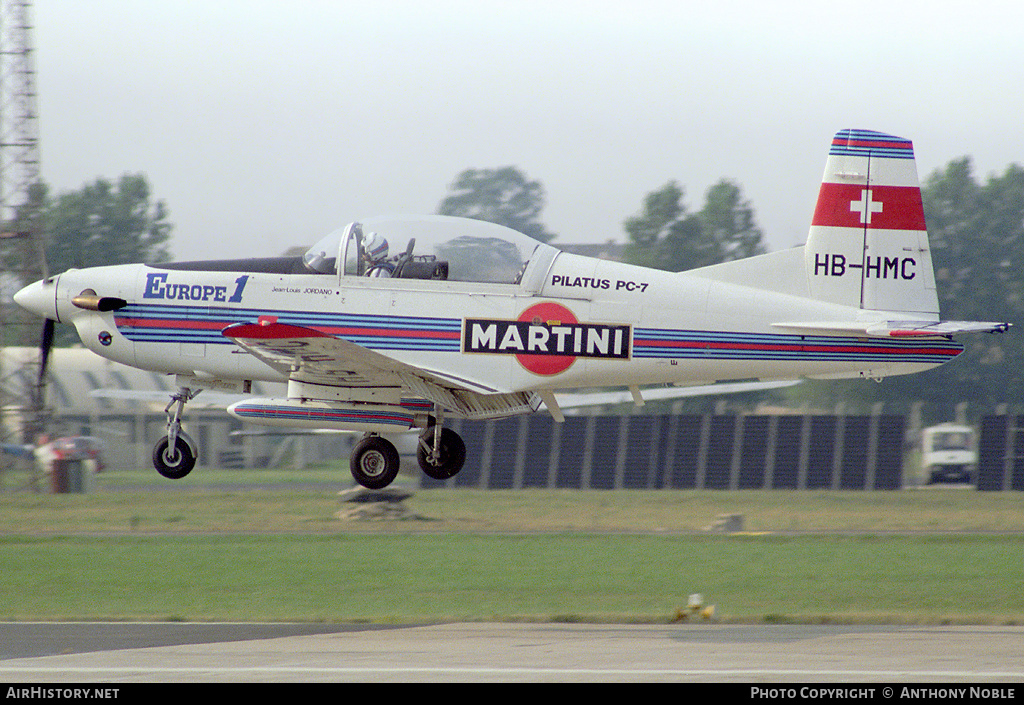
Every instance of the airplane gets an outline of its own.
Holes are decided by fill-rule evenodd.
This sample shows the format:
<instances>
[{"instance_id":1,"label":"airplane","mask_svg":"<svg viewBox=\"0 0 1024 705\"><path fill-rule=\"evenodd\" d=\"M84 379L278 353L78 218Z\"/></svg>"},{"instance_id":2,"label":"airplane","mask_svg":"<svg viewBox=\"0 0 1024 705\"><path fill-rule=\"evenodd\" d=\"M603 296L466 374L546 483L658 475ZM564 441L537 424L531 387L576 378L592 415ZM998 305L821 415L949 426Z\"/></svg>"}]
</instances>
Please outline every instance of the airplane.
<instances>
[{"instance_id":1,"label":"airplane","mask_svg":"<svg viewBox=\"0 0 1024 705\"><path fill-rule=\"evenodd\" d=\"M180 425L183 407L202 390L247 394L253 380L288 383L285 397L238 400L227 411L243 421L278 427L340 429L365 433L349 459L353 479L370 489L388 486L399 472L399 454L383 434L412 430L420 434L416 455L422 471L436 480L455 476L466 459L465 443L444 421L448 417L491 419L535 412L544 406L557 421L565 420L558 394L577 389L626 388L636 404L644 402L642 387L712 384L721 381L866 378L915 373L943 364L964 351L954 334L1007 331L1009 323L941 321L912 141L870 130L841 130L831 142L806 245L675 274L568 253L491 222L441 216L400 216L362 220L331 232L301 256L103 266L69 271L28 285L15 296L16 303L44 318L44 332L56 322L73 323L84 345L103 357L136 367L176 375L177 389L167 406L167 434L154 446L154 466L164 477L182 478L193 468L199 450Z\"/></svg>"}]
</instances>

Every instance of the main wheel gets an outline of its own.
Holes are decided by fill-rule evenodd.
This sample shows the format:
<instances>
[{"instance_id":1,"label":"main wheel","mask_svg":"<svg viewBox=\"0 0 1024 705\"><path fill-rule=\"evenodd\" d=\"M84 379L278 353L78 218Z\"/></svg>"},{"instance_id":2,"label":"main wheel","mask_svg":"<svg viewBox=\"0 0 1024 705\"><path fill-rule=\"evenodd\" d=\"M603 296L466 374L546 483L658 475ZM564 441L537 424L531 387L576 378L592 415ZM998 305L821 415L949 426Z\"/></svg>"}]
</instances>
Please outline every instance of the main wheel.
<instances>
[{"instance_id":1,"label":"main wheel","mask_svg":"<svg viewBox=\"0 0 1024 705\"><path fill-rule=\"evenodd\" d=\"M464 442L456 432L447 428L441 429L440 449L440 457L436 463L432 461L431 454L434 438L434 428L429 428L421 435L417 450L417 459L421 468L426 475L437 480L449 479L458 473L463 467L466 457L466 448Z\"/></svg>"},{"instance_id":2,"label":"main wheel","mask_svg":"<svg viewBox=\"0 0 1024 705\"><path fill-rule=\"evenodd\" d=\"M196 455L191 446L180 433L176 439L173 450L171 448L167 437L161 438L154 447L153 456L154 467L163 476L170 479L181 479L190 473L196 463Z\"/></svg>"},{"instance_id":3,"label":"main wheel","mask_svg":"<svg viewBox=\"0 0 1024 705\"><path fill-rule=\"evenodd\" d=\"M378 436L371 436L364 439L357 444L351 456L350 465L352 475L359 484L370 489L381 489L391 484L397 476L400 468L400 460L399 455L394 445L385 439Z\"/></svg>"}]
</instances>

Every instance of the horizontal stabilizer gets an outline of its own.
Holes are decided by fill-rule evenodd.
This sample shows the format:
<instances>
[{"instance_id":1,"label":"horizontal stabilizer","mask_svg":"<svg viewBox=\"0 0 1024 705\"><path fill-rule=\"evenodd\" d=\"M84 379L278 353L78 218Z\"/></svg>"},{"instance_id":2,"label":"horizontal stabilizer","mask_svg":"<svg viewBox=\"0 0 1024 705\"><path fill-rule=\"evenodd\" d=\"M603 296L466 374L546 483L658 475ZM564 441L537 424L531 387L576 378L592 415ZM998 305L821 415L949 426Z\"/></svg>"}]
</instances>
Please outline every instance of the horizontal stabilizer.
<instances>
[{"instance_id":1,"label":"horizontal stabilizer","mask_svg":"<svg viewBox=\"0 0 1024 705\"><path fill-rule=\"evenodd\" d=\"M964 333L1001 333L1007 331L1013 324L1002 322L951 321L891 321L869 322L863 321L847 322L824 321L820 322L794 322L774 323L774 327L810 333L821 332L828 332L850 334L862 334L874 337L947 337Z\"/></svg>"}]
</instances>

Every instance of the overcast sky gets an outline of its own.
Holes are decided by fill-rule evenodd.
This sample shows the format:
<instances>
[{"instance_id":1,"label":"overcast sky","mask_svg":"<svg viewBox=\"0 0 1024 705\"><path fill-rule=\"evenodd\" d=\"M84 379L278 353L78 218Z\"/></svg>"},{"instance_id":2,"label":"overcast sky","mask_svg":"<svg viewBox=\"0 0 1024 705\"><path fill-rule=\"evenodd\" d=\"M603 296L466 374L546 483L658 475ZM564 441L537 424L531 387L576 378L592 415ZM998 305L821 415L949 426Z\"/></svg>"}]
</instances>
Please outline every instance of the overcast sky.
<instances>
[{"instance_id":1,"label":"overcast sky","mask_svg":"<svg viewBox=\"0 0 1024 705\"><path fill-rule=\"evenodd\" d=\"M668 0L36 0L33 6L43 177L57 191L73 190L99 177L142 172L170 210L175 258L277 255L291 245L307 245L347 221L386 214L433 213L462 169L515 165L547 189L543 223L563 242L626 241L621 222L640 209L644 196L674 178L685 189L688 208L699 209L706 189L722 177L734 179L752 202L772 250L804 242L831 136L849 126L890 132L914 140L921 178L955 158L969 154L981 179L1024 160L1024 4L1017 0L817 1Z\"/></svg>"}]
</instances>

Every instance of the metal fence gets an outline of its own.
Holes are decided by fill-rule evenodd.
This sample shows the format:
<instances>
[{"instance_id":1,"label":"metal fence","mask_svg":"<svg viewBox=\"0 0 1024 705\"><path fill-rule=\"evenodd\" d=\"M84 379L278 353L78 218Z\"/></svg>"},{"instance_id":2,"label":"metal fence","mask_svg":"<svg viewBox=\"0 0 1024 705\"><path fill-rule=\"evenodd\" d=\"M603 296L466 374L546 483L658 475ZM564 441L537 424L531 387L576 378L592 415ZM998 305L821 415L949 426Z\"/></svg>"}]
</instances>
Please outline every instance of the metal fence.
<instances>
[{"instance_id":1,"label":"metal fence","mask_svg":"<svg viewBox=\"0 0 1024 705\"><path fill-rule=\"evenodd\" d=\"M443 482L422 478L423 488L448 486L501 489L538 488L612 489L816 489L891 490L901 489L905 420L903 416L688 415L576 416L558 424L545 414L490 421L453 421L451 426L463 436L467 446L467 463L457 477Z\"/></svg>"},{"instance_id":2,"label":"metal fence","mask_svg":"<svg viewBox=\"0 0 1024 705\"><path fill-rule=\"evenodd\" d=\"M993 491L1024 490L1024 416L1013 415L983 416L978 445L978 468L976 486L978 491Z\"/></svg>"}]
</instances>

